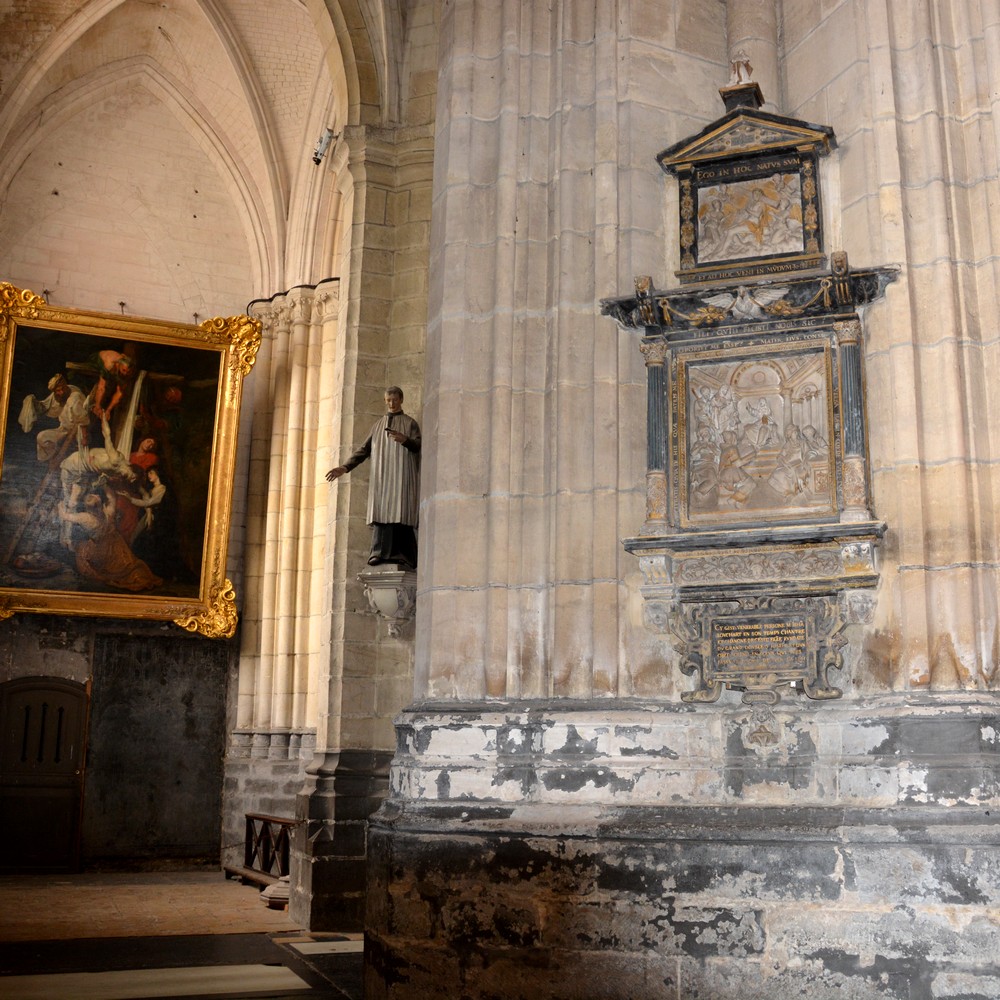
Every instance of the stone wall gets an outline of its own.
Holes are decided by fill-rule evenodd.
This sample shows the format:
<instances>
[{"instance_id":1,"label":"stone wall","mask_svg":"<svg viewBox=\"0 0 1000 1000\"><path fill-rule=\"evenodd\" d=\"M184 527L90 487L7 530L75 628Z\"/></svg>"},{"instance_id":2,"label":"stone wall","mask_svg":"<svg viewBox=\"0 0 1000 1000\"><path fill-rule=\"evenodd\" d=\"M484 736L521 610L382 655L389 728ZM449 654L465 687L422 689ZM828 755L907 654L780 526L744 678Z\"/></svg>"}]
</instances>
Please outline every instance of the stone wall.
<instances>
[{"instance_id":1,"label":"stone wall","mask_svg":"<svg viewBox=\"0 0 1000 1000\"><path fill-rule=\"evenodd\" d=\"M1000 986L995 871L996 825L981 808L963 822L946 810L719 808L612 809L579 818L573 808L530 809L454 805L397 814L384 810L372 835L371 855L382 878L374 882L369 919L392 937L369 937L367 997L429 996L446 981L451 995L473 998L530 997L542 1000L777 998L994 998Z\"/></svg>"},{"instance_id":2,"label":"stone wall","mask_svg":"<svg viewBox=\"0 0 1000 1000\"><path fill-rule=\"evenodd\" d=\"M724 4L491 4L459 0L442 12L425 414L439 441L425 468L425 535L431 554L419 581L415 705L399 718L389 798L370 826L368 991L372 997L631 997L996 997L997 834L995 464L997 429L987 387L996 369L996 224L995 5L731 0ZM681 705L688 682L667 639L643 628L638 568L619 543L642 525L646 396L637 343L596 315L598 298L630 292L634 275L651 274L658 289L676 282L677 190L656 169L654 154L715 121L736 42L774 90L766 107L835 129L840 145L822 166L825 251L846 250L854 266L898 266L900 280L862 313L875 517L887 521L873 621L852 624L838 702L812 703L790 688L766 721L729 691L715 705Z\"/></svg>"},{"instance_id":3,"label":"stone wall","mask_svg":"<svg viewBox=\"0 0 1000 1000\"><path fill-rule=\"evenodd\" d=\"M998 757L1000 718L994 698L883 697L809 713L787 704L775 710L777 743L755 741L754 709L742 705L706 713L700 708L628 702L605 708L561 702L419 706L401 717L390 799L369 833L373 871L369 891L369 994L374 997L416 997L442 982L465 997L599 998L848 996L857 998L994 997L1000 978L996 908Z\"/></svg>"}]
</instances>

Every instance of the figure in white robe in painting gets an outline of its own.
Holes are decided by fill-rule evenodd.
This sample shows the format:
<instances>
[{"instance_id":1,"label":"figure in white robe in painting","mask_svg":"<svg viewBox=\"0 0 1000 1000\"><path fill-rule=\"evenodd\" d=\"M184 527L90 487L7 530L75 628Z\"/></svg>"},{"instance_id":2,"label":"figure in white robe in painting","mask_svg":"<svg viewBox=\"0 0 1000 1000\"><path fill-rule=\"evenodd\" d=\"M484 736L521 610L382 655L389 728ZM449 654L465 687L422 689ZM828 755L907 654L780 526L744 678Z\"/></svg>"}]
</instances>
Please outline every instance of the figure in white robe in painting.
<instances>
[{"instance_id":1,"label":"figure in white robe in painting","mask_svg":"<svg viewBox=\"0 0 1000 1000\"><path fill-rule=\"evenodd\" d=\"M70 384L61 373L52 377L47 385L50 395L39 401L33 394L25 397L19 417L19 424L25 433L31 432L38 420L45 417L57 420L59 426L46 428L39 432L36 438L37 459L45 463L64 453L76 440L77 429L88 425L90 416L87 397L79 387Z\"/></svg>"},{"instance_id":2,"label":"figure in white robe in painting","mask_svg":"<svg viewBox=\"0 0 1000 1000\"><path fill-rule=\"evenodd\" d=\"M402 411L403 391L395 386L389 386L384 395L387 413L374 424L366 440L343 465L330 469L325 478L332 482L369 458L372 463L367 510L367 522L372 528L372 544L368 565L391 563L415 569L417 558L416 528L418 523L420 428L416 421Z\"/></svg>"}]
</instances>

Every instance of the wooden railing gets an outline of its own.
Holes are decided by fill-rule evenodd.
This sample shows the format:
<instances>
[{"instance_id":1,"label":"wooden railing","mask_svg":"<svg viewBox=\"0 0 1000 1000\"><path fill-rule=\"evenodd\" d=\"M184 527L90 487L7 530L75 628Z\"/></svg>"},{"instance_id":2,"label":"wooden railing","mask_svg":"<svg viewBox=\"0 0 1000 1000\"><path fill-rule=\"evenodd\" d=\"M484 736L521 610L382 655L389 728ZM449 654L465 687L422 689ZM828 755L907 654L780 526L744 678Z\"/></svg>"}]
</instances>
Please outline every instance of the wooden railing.
<instances>
[{"instance_id":1,"label":"wooden railing","mask_svg":"<svg viewBox=\"0 0 1000 1000\"><path fill-rule=\"evenodd\" d=\"M246 813L244 866L224 866L226 877L238 877L243 883L252 882L265 886L273 883L289 873L289 845L290 833L297 821L291 818L252 813Z\"/></svg>"}]
</instances>

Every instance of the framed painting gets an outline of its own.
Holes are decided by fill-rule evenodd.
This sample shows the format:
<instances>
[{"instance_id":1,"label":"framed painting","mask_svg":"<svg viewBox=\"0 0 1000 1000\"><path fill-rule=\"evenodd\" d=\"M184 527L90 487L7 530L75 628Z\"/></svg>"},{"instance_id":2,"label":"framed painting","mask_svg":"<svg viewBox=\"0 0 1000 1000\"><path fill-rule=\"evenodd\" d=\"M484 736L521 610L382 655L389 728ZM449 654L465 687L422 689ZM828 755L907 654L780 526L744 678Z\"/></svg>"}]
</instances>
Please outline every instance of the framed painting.
<instances>
[{"instance_id":1,"label":"framed painting","mask_svg":"<svg viewBox=\"0 0 1000 1000\"><path fill-rule=\"evenodd\" d=\"M231 637L237 624L235 596L225 571L242 381L252 368L260 342L260 323L246 316L208 319L197 326L53 307L32 292L0 284L0 618L23 612L169 620L188 630L212 637Z\"/></svg>"}]
</instances>

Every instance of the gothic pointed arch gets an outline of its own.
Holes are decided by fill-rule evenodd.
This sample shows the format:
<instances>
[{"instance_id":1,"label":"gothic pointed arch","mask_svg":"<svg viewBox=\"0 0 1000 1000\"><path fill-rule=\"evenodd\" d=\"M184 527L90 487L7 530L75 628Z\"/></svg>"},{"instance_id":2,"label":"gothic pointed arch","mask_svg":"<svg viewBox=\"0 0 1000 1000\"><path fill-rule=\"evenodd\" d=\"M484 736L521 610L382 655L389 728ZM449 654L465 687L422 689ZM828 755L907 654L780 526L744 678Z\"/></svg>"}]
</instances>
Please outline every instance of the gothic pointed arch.
<instances>
[{"instance_id":1,"label":"gothic pointed arch","mask_svg":"<svg viewBox=\"0 0 1000 1000\"><path fill-rule=\"evenodd\" d=\"M387 31L387 26L398 20L395 3L375 3L370 0L305 0L324 48L327 65L345 110L345 125L378 125L386 120L388 107L393 103L389 98L390 92L397 89L398 75L389 51L391 38L398 40L398 31Z\"/></svg>"},{"instance_id":2,"label":"gothic pointed arch","mask_svg":"<svg viewBox=\"0 0 1000 1000\"><path fill-rule=\"evenodd\" d=\"M44 121L36 119L7 143L0 161L0 183L4 191L31 154L52 131L105 99L140 85L162 104L195 139L231 192L246 242L254 287L270 287L280 266L278 258L279 236L271 222L276 216L275 208L257 188L251 171L213 113L186 85L146 56L132 56L103 66L82 77L50 99ZM170 239L169 234L160 234L157 239Z\"/></svg>"}]
</instances>

